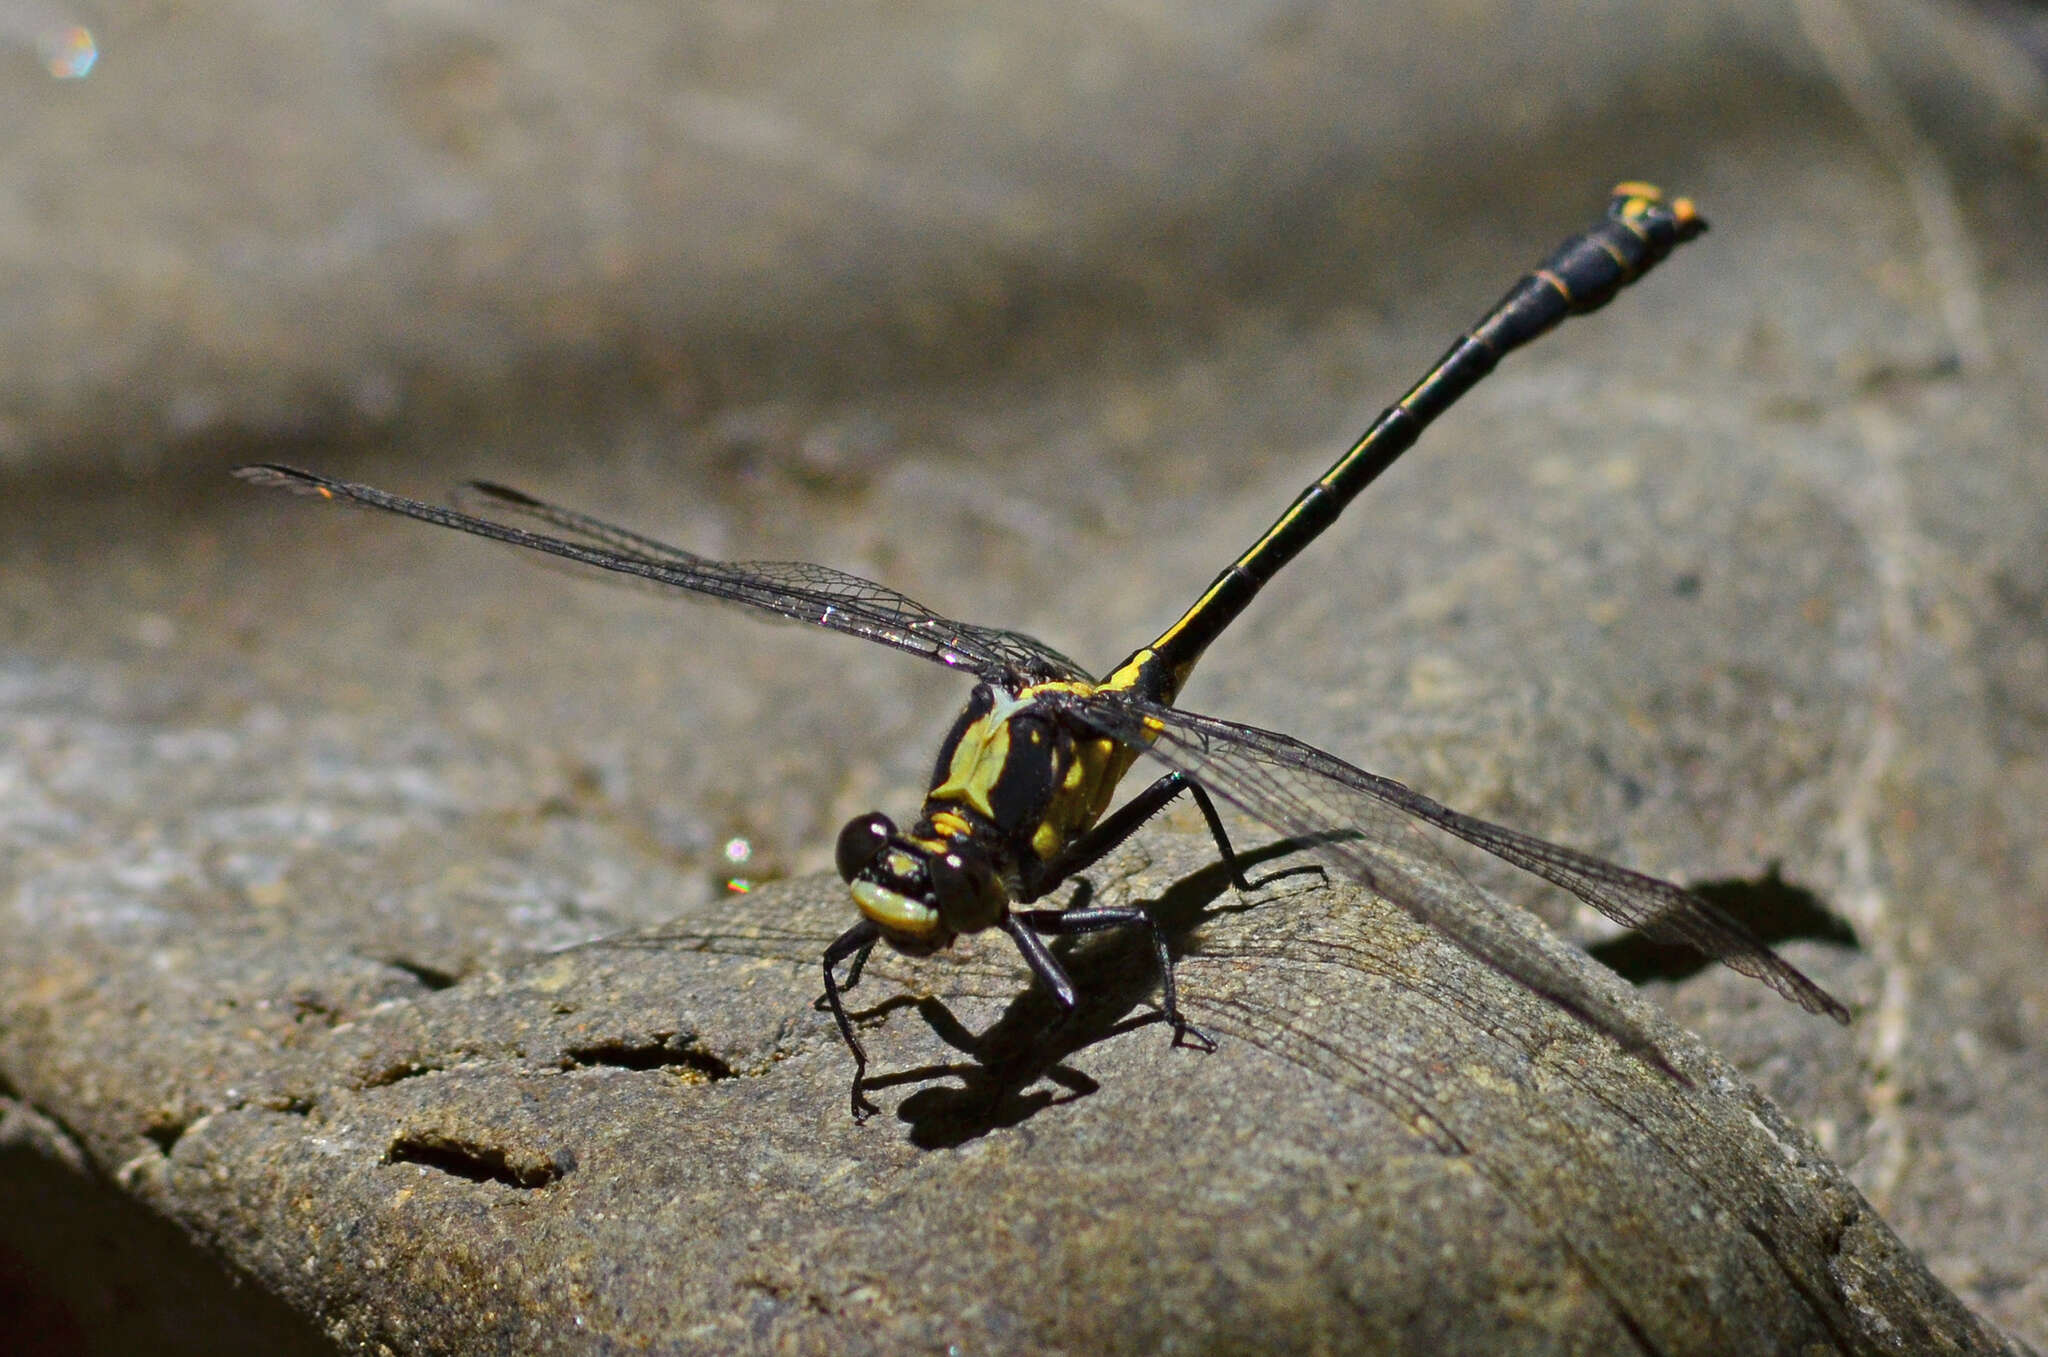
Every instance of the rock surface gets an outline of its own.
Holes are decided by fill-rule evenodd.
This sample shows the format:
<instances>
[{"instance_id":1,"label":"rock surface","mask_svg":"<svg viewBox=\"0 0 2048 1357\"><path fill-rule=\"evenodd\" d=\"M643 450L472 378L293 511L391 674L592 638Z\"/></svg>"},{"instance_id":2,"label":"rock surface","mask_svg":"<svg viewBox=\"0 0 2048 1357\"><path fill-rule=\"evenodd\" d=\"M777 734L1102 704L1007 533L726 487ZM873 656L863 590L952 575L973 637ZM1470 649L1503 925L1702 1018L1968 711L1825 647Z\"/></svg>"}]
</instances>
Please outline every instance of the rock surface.
<instances>
[{"instance_id":1,"label":"rock surface","mask_svg":"<svg viewBox=\"0 0 2048 1357\"><path fill-rule=\"evenodd\" d=\"M0 1293L54 1350L792 1350L1273 1348L1408 1351L1987 1351L2048 1340L2047 1059L2048 596L2039 79L1960 19L1806 0L1794 7L1519 9L1514 25L1454 10L1090 11L1086 20L610 8L580 27L523 6L337 34L312 10L152 12L101 32L105 62L85 83L17 88L11 261L0 553ZM1699 1038L1656 1027L1686 1085L1630 1061L1365 896L1294 876L1239 899L1185 822L1163 825L1094 874L1104 898L1154 900L1176 929L1189 1014L1220 1038L1215 1055L1168 1049L1140 948L1111 937L1074 950L1091 1008L1059 1034L1005 946L876 967L858 992L885 1115L854 1125L836 1033L814 1008L817 953L849 917L825 854L847 815L911 808L959 685L874 648L533 570L476 542L249 492L225 467L261 455L431 494L467 474L516 483L709 553L827 560L1102 664L1153 632L1471 318L1628 175L1696 195L1716 229L1614 305L1510 361L1273 588L1204 664L1190 706L1289 731L1472 811L1699 883L1789 929L1786 951L1857 1010L1841 1031L1722 971L1683 973L1480 863L1474 877L1615 962Z\"/></svg>"}]
</instances>

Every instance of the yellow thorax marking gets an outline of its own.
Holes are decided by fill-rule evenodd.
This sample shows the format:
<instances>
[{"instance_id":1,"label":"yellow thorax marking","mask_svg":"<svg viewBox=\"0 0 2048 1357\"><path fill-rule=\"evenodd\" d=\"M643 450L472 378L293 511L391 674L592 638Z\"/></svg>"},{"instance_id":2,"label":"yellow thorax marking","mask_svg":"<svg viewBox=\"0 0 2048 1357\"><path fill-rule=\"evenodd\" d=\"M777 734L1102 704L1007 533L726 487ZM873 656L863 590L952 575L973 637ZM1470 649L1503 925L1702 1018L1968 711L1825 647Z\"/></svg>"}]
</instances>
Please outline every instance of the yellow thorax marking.
<instances>
[{"instance_id":1,"label":"yellow thorax marking","mask_svg":"<svg viewBox=\"0 0 2048 1357\"><path fill-rule=\"evenodd\" d=\"M1014 696L997 689L991 710L964 730L955 747L944 780L930 790L927 800L961 802L984 816L993 817L989 796L1010 755L1010 719L1031 705L1030 688Z\"/></svg>"},{"instance_id":2,"label":"yellow thorax marking","mask_svg":"<svg viewBox=\"0 0 2048 1357\"><path fill-rule=\"evenodd\" d=\"M991 709L961 733L943 779L927 793L930 801L963 803L983 816L994 816L989 798L1012 753L1010 722L1016 715L1032 707L1038 694L1054 691L1090 693L1094 686L1075 682L1054 682L1030 686L1013 695L996 688Z\"/></svg>"},{"instance_id":3,"label":"yellow thorax marking","mask_svg":"<svg viewBox=\"0 0 2048 1357\"><path fill-rule=\"evenodd\" d=\"M972 832L971 824L955 810L939 810L931 814L930 818L936 851L943 851L945 842L969 836Z\"/></svg>"}]
</instances>

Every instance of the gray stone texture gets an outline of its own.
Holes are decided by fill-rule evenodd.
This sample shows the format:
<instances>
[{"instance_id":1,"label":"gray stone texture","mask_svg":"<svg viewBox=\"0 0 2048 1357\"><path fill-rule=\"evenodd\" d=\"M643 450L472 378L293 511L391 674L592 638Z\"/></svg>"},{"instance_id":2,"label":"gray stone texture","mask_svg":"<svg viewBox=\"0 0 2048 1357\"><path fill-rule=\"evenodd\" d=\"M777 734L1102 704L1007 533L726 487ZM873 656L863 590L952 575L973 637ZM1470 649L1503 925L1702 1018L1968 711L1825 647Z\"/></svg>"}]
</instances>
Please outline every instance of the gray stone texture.
<instances>
[{"instance_id":1,"label":"gray stone texture","mask_svg":"<svg viewBox=\"0 0 2048 1357\"><path fill-rule=\"evenodd\" d=\"M0 11L0 296L0 1304L37 1351L931 1351L1995 1352L2048 1343L2048 854L2048 380L2047 98L2038 72L1968 12L1858 0L1712 4L916 6L144 6ZM1275 585L1205 662L1188 705L1291 732L1466 809L1685 880L1808 893L1856 936L1783 945L1856 1011L1839 1030L1718 969L1625 985L1558 937L1625 955L1598 923L1510 873L1468 863L1557 955L1625 995L1688 1083L1633 1062L1356 889L1295 874L1268 832L1240 823L1261 887L1230 891L1193 817L1173 814L1091 875L1102 899L1154 901L1174 933L1188 1014L1220 1039L1214 1055L1169 1048L1142 945L1106 936L1068 954L1090 1003L1064 1030L1000 939L923 962L880 956L855 996L884 1113L856 1125L815 959L852 912L826 867L836 826L871 807L910 815L959 679L859 643L551 572L456 535L257 493L225 476L238 460L286 460L432 497L469 474L514 483L714 555L825 560L1104 665L1157 629L1483 307L1630 176L1693 193L1715 229L1605 311L1514 357ZM85 81L51 81L33 53L41 26L93 22L105 55Z\"/></svg>"}]
</instances>

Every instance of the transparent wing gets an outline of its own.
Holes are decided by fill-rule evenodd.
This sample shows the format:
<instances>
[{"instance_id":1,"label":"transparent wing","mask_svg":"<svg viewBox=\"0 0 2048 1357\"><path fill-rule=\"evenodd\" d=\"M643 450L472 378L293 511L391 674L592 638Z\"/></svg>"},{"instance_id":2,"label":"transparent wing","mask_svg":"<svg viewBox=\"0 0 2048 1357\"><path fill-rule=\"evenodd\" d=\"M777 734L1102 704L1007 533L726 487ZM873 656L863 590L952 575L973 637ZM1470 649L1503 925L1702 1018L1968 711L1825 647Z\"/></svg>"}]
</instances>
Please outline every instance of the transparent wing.
<instances>
[{"instance_id":1,"label":"transparent wing","mask_svg":"<svg viewBox=\"0 0 2048 1357\"><path fill-rule=\"evenodd\" d=\"M1069 658L1025 634L952 620L885 586L828 567L802 562L726 562L703 557L501 486L478 482L464 487L463 500L479 512L463 512L280 465L268 464L238 468L233 474L254 484L363 505L548 554L560 559L726 601L783 618L853 635L1012 686L1047 679L1088 679L1087 672ZM541 534L504 521L523 519L553 530Z\"/></svg>"},{"instance_id":2,"label":"transparent wing","mask_svg":"<svg viewBox=\"0 0 2048 1357\"><path fill-rule=\"evenodd\" d=\"M1848 1009L1727 915L1683 888L1592 856L1457 812L1393 780L1381 777L1285 735L1111 694L1072 698L1062 704L1080 720L1194 778L1209 790L1289 837L1342 827L1354 833L1320 840L1316 850L1345 872L1509 978L1559 1004L1634 1051L1656 1057L1618 1008L1495 919L1503 908L1475 889L1414 826L1418 820L1463 839L1574 894L1609 917L1658 941L1682 942L1762 982L1808 1010L1847 1023Z\"/></svg>"}]
</instances>

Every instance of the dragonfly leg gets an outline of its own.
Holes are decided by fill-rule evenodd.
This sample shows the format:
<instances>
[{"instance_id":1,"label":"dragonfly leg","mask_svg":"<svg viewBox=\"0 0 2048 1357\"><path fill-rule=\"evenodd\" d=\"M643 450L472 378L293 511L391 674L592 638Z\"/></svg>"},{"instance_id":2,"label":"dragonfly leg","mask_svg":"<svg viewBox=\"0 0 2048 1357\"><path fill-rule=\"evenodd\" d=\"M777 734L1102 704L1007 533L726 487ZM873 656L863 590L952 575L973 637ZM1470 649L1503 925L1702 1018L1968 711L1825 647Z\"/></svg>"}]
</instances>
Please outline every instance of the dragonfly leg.
<instances>
[{"instance_id":1,"label":"dragonfly leg","mask_svg":"<svg viewBox=\"0 0 2048 1357\"><path fill-rule=\"evenodd\" d=\"M1038 934L1046 931L1038 915L1059 915L1057 910L1009 911L999 925L1013 941L1036 977L1044 983L1065 1015L1071 1014L1077 1008L1078 996L1072 980Z\"/></svg>"},{"instance_id":2,"label":"dragonfly leg","mask_svg":"<svg viewBox=\"0 0 2048 1357\"><path fill-rule=\"evenodd\" d=\"M1133 905L1069 910L1044 909L1013 911L1004 925L1013 937L1028 936L1056 969L1057 964L1036 934L1069 935L1129 927L1144 928L1152 943L1162 985L1162 1014L1173 1030L1173 1045L1193 1046L1206 1052L1217 1049L1214 1040L1183 1018L1178 1005L1174 962L1164 933L1148 910ZM1059 977L1068 987L1063 1003L1070 1011L1073 1005L1071 983L1060 970ZM1019 942L1029 962L1032 951Z\"/></svg>"},{"instance_id":3,"label":"dragonfly leg","mask_svg":"<svg viewBox=\"0 0 2048 1357\"><path fill-rule=\"evenodd\" d=\"M1205 789L1198 783L1189 780L1187 786L1192 798L1202 813L1216 843L1223 863L1230 874L1234 889L1249 893L1253 887L1243 870L1241 863L1229 840L1216 807Z\"/></svg>"},{"instance_id":4,"label":"dragonfly leg","mask_svg":"<svg viewBox=\"0 0 2048 1357\"><path fill-rule=\"evenodd\" d=\"M1183 791L1189 793L1204 816L1235 888L1246 893L1253 889L1230 842L1214 804L1206 791L1185 774L1177 771L1162 776L1105 819L1067 846L1041 873L1047 890L1087 869L1116 848Z\"/></svg>"},{"instance_id":5,"label":"dragonfly leg","mask_svg":"<svg viewBox=\"0 0 2048 1357\"><path fill-rule=\"evenodd\" d=\"M839 986L841 993L849 991L859 983L866 965L874 950L874 941L870 940L868 944L855 950L845 976Z\"/></svg>"},{"instance_id":6,"label":"dragonfly leg","mask_svg":"<svg viewBox=\"0 0 2048 1357\"><path fill-rule=\"evenodd\" d=\"M878 1109L865 1097L863 1088L867 1057L842 1002L842 992L856 984L867 960L880 938L880 929L871 920L863 919L835 940L826 950L823 960L824 999L855 1062L856 1067L850 1094L852 1113L856 1120L863 1120ZM835 976L835 968L851 956L848 980L842 986Z\"/></svg>"}]
</instances>

